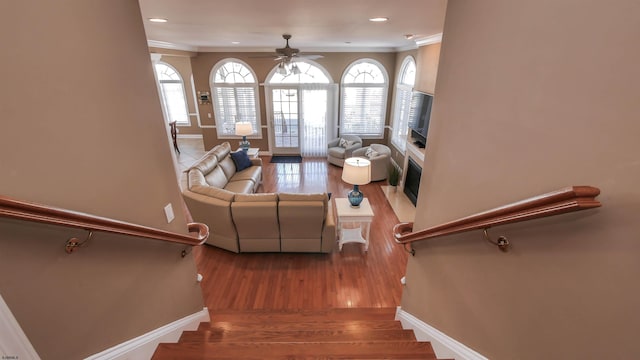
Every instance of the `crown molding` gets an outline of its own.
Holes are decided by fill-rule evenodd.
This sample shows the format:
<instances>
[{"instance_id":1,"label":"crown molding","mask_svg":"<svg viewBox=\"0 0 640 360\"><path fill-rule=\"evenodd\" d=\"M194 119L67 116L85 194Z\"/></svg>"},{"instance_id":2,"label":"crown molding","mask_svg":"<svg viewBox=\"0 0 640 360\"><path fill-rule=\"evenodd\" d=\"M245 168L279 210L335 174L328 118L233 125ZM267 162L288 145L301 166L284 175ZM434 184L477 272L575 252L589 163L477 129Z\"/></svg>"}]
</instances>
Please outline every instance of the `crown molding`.
<instances>
[{"instance_id":1,"label":"crown molding","mask_svg":"<svg viewBox=\"0 0 640 360\"><path fill-rule=\"evenodd\" d=\"M161 41L151 40L147 40L148 45L149 47L153 47L165 49L169 49L187 51L191 51L195 52L199 51L198 48L193 46L181 44L177 44Z\"/></svg>"},{"instance_id":2,"label":"crown molding","mask_svg":"<svg viewBox=\"0 0 640 360\"><path fill-rule=\"evenodd\" d=\"M442 41L443 33L439 33L437 34L425 37L417 38L416 37L415 42L419 47L422 46L430 45L432 44L439 43Z\"/></svg>"}]
</instances>

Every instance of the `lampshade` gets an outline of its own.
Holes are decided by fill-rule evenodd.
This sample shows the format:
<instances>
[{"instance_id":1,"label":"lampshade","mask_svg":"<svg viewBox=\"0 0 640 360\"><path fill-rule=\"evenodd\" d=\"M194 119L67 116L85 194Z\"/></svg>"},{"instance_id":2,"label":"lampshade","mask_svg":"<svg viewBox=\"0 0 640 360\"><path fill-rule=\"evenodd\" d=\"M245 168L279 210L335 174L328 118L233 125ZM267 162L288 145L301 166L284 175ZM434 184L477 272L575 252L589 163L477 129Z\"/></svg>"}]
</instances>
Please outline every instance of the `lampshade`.
<instances>
[{"instance_id":1,"label":"lampshade","mask_svg":"<svg viewBox=\"0 0 640 360\"><path fill-rule=\"evenodd\" d=\"M249 122L238 122L236 123L235 124L235 134L241 136L245 136L253 134L253 128L251 123Z\"/></svg>"},{"instance_id":2,"label":"lampshade","mask_svg":"<svg viewBox=\"0 0 640 360\"><path fill-rule=\"evenodd\" d=\"M342 176L342 180L349 184L356 185L363 185L368 184L371 180L371 164L369 160L362 158L347 158L344 163L343 168Z\"/></svg>"}]
</instances>

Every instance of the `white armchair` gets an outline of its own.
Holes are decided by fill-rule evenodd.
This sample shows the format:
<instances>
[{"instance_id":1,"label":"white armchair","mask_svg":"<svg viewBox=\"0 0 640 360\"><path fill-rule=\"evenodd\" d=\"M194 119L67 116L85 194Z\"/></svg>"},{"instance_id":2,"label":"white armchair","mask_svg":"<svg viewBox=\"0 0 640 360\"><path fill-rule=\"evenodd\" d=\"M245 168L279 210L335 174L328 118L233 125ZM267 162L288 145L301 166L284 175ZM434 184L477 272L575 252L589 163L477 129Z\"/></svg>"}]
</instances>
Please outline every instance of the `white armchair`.
<instances>
[{"instance_id":1,"label":"white armchair","mask_svg":"<svg viewBox=\"0 0 640 360\"><path fill-rule=\"evenodd\" d=\"M352 135L344 135L341 137L333 140L328 143L328 162L338 166L343 167L344 161L347 158L352 157L353 151L362 147L362 140L358 136Z\"/></svg>"},{"instance_id":2,"label":"white armchair","mask_svg":"<svg viewBox=\"0 0 640 360\"><path fill-rule=\"evenodd\" d=\"M353 157L363 157L368 159L371 163L371 181L380 181L387 178L391 164L391 152L390 148L382 144L371 144L369 146L354 150L352 154Z\"/></svg>"}]
</instances>

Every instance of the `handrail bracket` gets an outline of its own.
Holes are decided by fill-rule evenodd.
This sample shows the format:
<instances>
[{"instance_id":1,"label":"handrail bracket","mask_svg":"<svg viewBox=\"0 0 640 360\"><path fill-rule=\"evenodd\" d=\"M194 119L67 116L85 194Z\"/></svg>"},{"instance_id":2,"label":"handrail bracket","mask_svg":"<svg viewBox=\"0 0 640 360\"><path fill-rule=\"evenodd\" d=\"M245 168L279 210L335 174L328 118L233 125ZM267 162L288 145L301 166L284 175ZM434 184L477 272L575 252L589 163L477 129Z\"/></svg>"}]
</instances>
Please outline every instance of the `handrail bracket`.
<instances>
[{"instance_id":1,"label":"handrail bracket","mask_svg":"<svg viewBox=\"0 0 640 360\"><path fill-rule=\"evenodd\" d=\"M65 247L65 251L69 254L73 253L74 251L85 244L91 239L93 235L93 231L92 230L88 230L88 234L86 239L85 240L81 242L78 238L72 238L67 241Z\"/></svg>"},{"instance_id":2,"label":"handrail bracket","mask_svg":"<svg viewBox=\"0 0 640 360\"><path fill-rule=\"evenodd\" d=\"M508 240L505 236L501 236L495 241L492 240L488 233L488 228L484 228L483 230L484 238L490 243L494 245L498 246L499 249L504 252L507 252L510 247L510 243Z\"/></svg>"},{"instance_id":3,"label":"handrail bracket","mask_svg":"<svg viewBox=\"0 0 640 360\"><path fill-rule=\"evenodd\" d=\"M411 243L404 243L403 246L404 250L413 256L415 256L416 251L412 247Z\"/></svg>"}]
</instances>

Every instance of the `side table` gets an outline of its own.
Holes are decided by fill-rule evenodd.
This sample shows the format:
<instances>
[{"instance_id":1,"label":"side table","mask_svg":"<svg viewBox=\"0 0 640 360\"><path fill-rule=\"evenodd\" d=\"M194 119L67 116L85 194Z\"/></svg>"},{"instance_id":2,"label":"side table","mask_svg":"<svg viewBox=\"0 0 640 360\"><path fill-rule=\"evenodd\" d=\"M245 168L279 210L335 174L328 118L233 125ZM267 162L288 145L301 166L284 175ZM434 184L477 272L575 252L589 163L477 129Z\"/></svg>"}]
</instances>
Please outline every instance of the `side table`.
<instances>
[{"instance_id":1,"label":"side table","mask_svg":"<svg viewBox=\"0 0 640 360\"><path fill-rule=\"evenodd\" d=\"M338 224L339 249L342 250L343 244L355 242L364 244L364 251L368 251L370 228L374 213L367 198L364 198L359 208L352 208L347 198L336 198L335 201Z\"/></svg>"},{"instance_id":2,"label":"side table","mask_svg":"<svg viewBox=\"0 0 640 360\"><path fill-rule=\"evenodd\" d=\"M253 159L258 158L259 152L259 148L250 148L247 150L247 154L250 159ZM239 148L235 151L242 151L242 148Z\"/></svg>"}]
</instances>

